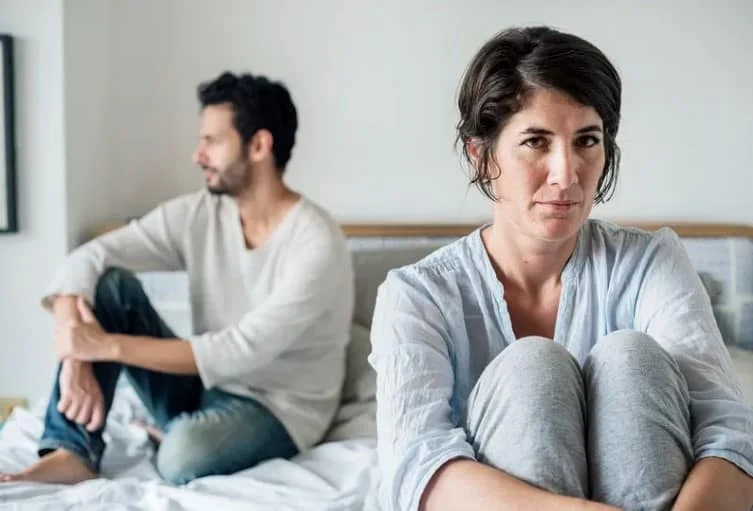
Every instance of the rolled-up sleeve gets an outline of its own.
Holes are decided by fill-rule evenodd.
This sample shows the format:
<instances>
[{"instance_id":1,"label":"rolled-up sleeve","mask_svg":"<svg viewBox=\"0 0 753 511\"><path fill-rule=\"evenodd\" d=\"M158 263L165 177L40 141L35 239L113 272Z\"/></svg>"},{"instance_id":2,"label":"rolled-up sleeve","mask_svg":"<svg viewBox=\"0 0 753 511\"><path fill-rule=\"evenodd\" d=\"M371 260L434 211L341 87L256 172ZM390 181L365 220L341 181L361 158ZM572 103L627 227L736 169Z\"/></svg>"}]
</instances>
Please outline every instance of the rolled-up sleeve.
<instances>
[{"instance_id":1,"label":"rolled-up sleeve","mask_svg":"<svg viewBox=\"0 0 753 511\"><path fill-rule=\"evenodd\" d=\"M696 460L707 457L718 457L729 460L753 478L753 410L744 402L739 382L736 378L730 356L724 344L713 314L709 298L677 235L667 228L657 233L644 256L644 273L636 304L635 329L646 332L658 342L674 357L686 379L689 390L693 448Z\"/></svg>"},{"instance_id":2,"label":"rolled-up sleeve","mask_svg":"<svg viewBox=\"0 0 753 511\"><path fill-rule=\"evenodd\" d=\"M391 271L379 290L372 326L371 336L373 349L369 359L377 374L377 410L378 454L381 478L380 503L384 511L403 510L417 510L423 493L432 476L446 461L461 457L475 459L474 451L467 439L464 429L454 420L451 405L454 383L454 372L448 345L448 336L443 315L410 269Z\"/></svg>"}]
</instances>

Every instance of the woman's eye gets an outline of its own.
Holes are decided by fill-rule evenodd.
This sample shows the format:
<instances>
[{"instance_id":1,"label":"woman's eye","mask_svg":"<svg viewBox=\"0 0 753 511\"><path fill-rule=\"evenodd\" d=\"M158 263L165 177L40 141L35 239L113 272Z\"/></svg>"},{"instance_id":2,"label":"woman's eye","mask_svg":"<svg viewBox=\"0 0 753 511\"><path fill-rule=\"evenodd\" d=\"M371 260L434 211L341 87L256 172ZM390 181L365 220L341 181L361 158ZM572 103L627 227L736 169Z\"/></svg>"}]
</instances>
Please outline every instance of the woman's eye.
<instances>
[{"instance_id":1,"label":"woman's eye","mask_svg":"<svg viewBox=\"0 0 753 511\"><path fill-rule=\"evenodd\" d=\"M575 144L579 147L591 147L596 145L600 143L600 139L592 135L588 135L578 138Z\"/></svg>"},{"instance_id":2,"label":"woman's eye","mask_svg":"<svg viewBox=\"0 0 753 511\"><path fill-rule=\"evenodd\" d=\"M544 137L536 136L538 137L532 137L527 139L523 141L523 145L525 145L531 148L536 149L542 148L546 145L546 141Z\"/></svg>"}]
</instances>

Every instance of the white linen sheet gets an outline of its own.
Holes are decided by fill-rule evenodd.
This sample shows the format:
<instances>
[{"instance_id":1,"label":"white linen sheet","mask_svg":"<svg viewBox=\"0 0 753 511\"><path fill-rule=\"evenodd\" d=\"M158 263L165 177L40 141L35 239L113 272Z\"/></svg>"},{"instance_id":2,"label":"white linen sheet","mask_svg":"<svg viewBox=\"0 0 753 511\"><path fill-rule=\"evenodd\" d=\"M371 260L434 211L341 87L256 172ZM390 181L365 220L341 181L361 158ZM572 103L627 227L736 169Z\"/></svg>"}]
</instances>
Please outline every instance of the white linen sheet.
<instances>
[{"instance_id":1,"label":"white linen sheet","mask_svg":"<svg viewBox=\"0 0 753 511\"><path fill-rule=\"evenodd\" d=\"M290 460L270 460L255 467L229 476L211 476L198 479L184 486L176 487L161 481L153 465L154 449L143 430L130 424L133 419L146 419L146 413L131 387L121 387L116 395L105 431L107 446L102 462L102 478L72 486L31 483L0 483L0 509L47 510L79 509L104 510L130 510L143 509L169 511L190 510L295 510L318 511L351 510L376 510L376 455L374 439L356 439L322 444ZM17 471L35 462L37 441L42 432L45 403L40 403L30 411L17 408L0 432L0 472Z\"/></svg>"}]
</instances>

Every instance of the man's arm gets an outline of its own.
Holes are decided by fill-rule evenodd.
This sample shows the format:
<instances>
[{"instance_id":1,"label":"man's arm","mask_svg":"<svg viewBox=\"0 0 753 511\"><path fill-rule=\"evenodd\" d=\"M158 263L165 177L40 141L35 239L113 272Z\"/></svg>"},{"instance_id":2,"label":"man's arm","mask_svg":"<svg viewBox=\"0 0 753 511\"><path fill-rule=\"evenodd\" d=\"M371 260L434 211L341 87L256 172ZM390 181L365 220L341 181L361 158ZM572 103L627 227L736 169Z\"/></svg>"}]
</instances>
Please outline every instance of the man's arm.
<instances>
[{"instance_id":1,"label":"man's arm","mask_svg":"<svg viewBox=\"0 0 753 511\"><path fill-rule=\"evenodd\" d=\"M94 303L94 296L98 280L107 269L113 267L122 267L134 272L163 270L164 271L181 271L185 265L182 253L182 234L186 232L192 219L192 214L199 206L200 196L192 195L177 198L160 205L143 217L132 221L127 225L98 237L79 247L69 254L55 275L42 300L42 305L49 310L59 297L70 296L84 296L89 303Z\"/></svg>"},{"instance_id":2,"label":"man's arm","mask_svg":"<svg viewBox=\"0 0 753 511\"><path fill-rule=\"evenodd\" d=\"M607 505L580 499L557 495L528 484L501 471L470 459L455 459L448 462L437 471L424 491L419 509L423 511L447 511L459 509L469 510L510 509L521 511L527 510L552 509L567 511L605 511L618 509Z\"/></svg>"},{"instance_id":3,"label":"man's arm","mask_svg":"<svg viewBox=\"0 0 753 511\"><path fill-rule=\"evenodd\" d=\"M692 469L683 486L673 507L673 511L698 511L712 509L723 511L750 511L753 507L753 479L735 465L721 458L710 457L699 460Z\"/></svg>"},{"instance_id":4,"label":"man's arm","mask_svg":"<svg viewBox=\"0 0 753 511\"><path fill-rule=\"evenodd\" d=\"M191 345L188 341L181 339L171 339L130 336L118 334L110 334L113 351L112 360L124 364L170 374L195 375L199 373Z\"/></svg>"},{"instance_id":5,"label":"man's arm","mask_svg":"<svg viewBox=\"0 0 753 511\"><path fill-rule=\"evenodd\" d=\"M62 367L59 378L60 392L60 398L57 404L57 410L71 420L85 427L90 431L97 431L104 423L104 401L101 390L93 374L91 363L77 360L70 359L61 361ZM77 297L72 295L66 295L57 297L53 304L56 325L62 325L74 321L80 321L81 317L77 306Z\"/></svg>"},{"instance_id":6,"label":"man's arm","mask_svg":"<svg viewBox=\"0 0 753 511\"><path fill-rule=\"evenodd\" d=\"M58 355L62 360L88 364L91 361L110 361L166 373L179 374L199 374L190 342L180 339L170 339L107 333L101 327L91 309L83 297L78 297L75 305L82 321L70 320L64 323L56 335L56 347Z\"/></svg>"},{"instance_id":7,"label":"man's arm","mask_svg":"<svg viewBox=\"0 0 753 511\"><path fill-rule=\"evenodd\" d=\"M198 335L191 340L155 338L106 333L99 325L85 297L80 297L77 306L83 321L72 321L62 326L56 346L58 356L61 360L72 359L88 361L113 361L166 373L181 374L199 374L208 388L267 364L298 339L331 308L333 299L343 290L343 282L350 286L350 272L345 270L349 255L344 249L338 254L333 254L330 240L315 239L303 247L295 265L277 285L271 295L236 323L221 330ZM204 373L199 370L203 360ZM343 260L338 264L337 255Z\"/></svg>"},{"instance_id":8,"label":"man's arm","mask_svg":"<svg viewBox=\"0 0 753 511\"><path fill-rule=\"evenodd\" d=\"M73 320L80 320L80 316L77 303L78 296L74 295L63 295L57 297L53 304L53 311L56 323L62 323Z\"/></svg>"},{"instance_id":9,"label":"man's arm","mask_svg":"<svg viewBox=\"0 0 753 511\"><path fill-rule=\"evenodd\" d=\"M269 295L251 311L247 312L238 322L221 329L192 337L190 341L108 334L98 325L89 305L83 297L79 301L79 310L84 322L72 322L66 325L57 345L57 354L60 359L114 361L158 371L179 374L199 374L206 388L211 388L266 365L295 342L305 338L305 332L327 315L352 283L349 254L342 243L326 238L313 238L301 244L294 262Z\"/></svg>"}]
</instances>

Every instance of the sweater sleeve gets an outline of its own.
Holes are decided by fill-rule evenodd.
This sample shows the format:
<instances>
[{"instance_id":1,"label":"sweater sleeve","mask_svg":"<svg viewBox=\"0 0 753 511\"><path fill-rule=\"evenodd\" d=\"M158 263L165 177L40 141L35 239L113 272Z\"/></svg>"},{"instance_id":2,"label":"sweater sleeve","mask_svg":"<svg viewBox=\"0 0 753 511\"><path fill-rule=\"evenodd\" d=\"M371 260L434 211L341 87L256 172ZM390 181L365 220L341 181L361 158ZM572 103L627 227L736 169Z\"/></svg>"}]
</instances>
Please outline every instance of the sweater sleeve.
<instances>
[{"instance_id":1,"label":"sweater sleeve","mask_svg":"<svg viewBox=\"0 0 753 511\"><path fill-rule=\"evenodd\" d=\"M55 297L59 295L82 295L92 304L98 279L109 267L121 267L135 272L144 271L177 271L185 268L182 247L182 238L197 200L197 194L177 198L159 206L143 217L132 221L127 225L99 237L79 247L69 254L49 285L42 299L42 306L50 310Z\"/></svg>"}]
</instances>

